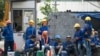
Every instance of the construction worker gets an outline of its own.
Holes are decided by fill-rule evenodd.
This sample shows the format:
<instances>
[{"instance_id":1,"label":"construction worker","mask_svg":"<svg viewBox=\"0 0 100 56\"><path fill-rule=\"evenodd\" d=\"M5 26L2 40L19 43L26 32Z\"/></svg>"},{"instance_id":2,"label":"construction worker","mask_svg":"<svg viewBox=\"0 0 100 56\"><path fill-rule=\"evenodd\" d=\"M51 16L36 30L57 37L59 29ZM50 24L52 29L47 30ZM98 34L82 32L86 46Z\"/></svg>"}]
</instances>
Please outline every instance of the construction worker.
<instances>
[{"instance_id":1,"label":"construction worker","mask_svg":"<svg viewBox=\"0 0 100 56\"><path fill-rule=\"evenodd\" d=\"M41 44L44 45L50 44L50 37L48 37L48 31L43 31L42 35Z\"/></svg>"},{"instance_id":2,"label":"construction worker","mask_svg":"<svg viewBox=\"0 0 100 56\"><path fill-rule=\"evenodd\" d=\"M90 39L92 32L92 26L91 21L91 17L87 16L86 18L85 16L85 23L83 29L84 41L85 46L86 50L86 54L87 56L91 56L91 49L90 42L91 40Z\"/></svg>"},{"instance_id":3,"label":"construction worker","mask_svg":"<svg viewBox=\"0 0 100 56\"><path fill-rule=\"evenodd\" d=\"M10 50L8 51L14 51L14 47L13 49L14 43L13 30L11 21L9 20L8 19L6 26L4 27L2 35L4 36L4 55L6 56L7 54L8 49ZM9 48L10 48L11 49L9 49Z\"/></svg>"},{"instance_id":4,"label":"construction worker","mask_svg":"<svg viewBox=\"0 0 100 56\"><path fill-rule=\"evenodd\" d=\"M95 56L96 50L97 52L96 47L96 43L98 42L97 38L98 40L98 32L93 29L92 29L91 42L90 41L91 46L91 50L92 56L93 54Z\"/></svg>"},{"instance_id":5,"label":"construction worker","mask_svg":"<svg viewBox=\"0 0 100 56\"><path fill-rule=\"evenodd\" d=\"M36 37L36 30L34 26L34 21L33 20L29 20L29 28L28 26L23 36L24 40L30 39L28 38L32 35L35 35Z\"/></svg>"},{"instance_id":6,"label":"construction worker","mask_svg":"<svg viewBox=\"0 0 100 56\"><path fill-rule=\"evenodd\" d=\"M63 47L61 40L61 36L59 35L55 35L55 46L54 44L55 52L56 55L61 55L61 52L63 48L62 45Z\"/></svg>"},{"instance_id":7,"label":"construction worker","mask_svg":"<svg viewBox=\"0 0 100 56\"><path fill-rule=\"evenodd\" d=\"M42 23L41 21L42 25L39 29L38 34L41 35L42 35L43 30L44 31L48 31L47 20L48 19L42 19Z\"/></svg>"},{"instance_id":8,"label":"construction worker","mask_svg":"<svg viewBox=\"0 0 100 56\"><path fill-rule=\"evenodd\" d=\"M50 46L49 48L50 42L50 37L48 35L48 31L43 31L42 34L42 39L39 41L42 43L40 43L42 47L42 50L44 50L44 54L47 55L47 51L50 50Z\"/></svg>"},{"instance_id":9,"label":"construction worker","mask_svg":"<svg viewBox=\"0 0 100 56\"><path fill-rule=\"evenodd\" d=\"M79 23L75 23L74 27L76 31L75 32L74 37L74 41L76 49L76 53L77 51L76 56L83 56L82 49L81 49L83 45L83 41L82 43L83 39L83 33L81 29L81 27Z\"/></svg>"},{"instance_id":10,"label":"construction worker","mask_svg":"<svg viewBox=\"0 0 100 56\"><path fill-rule=\"evenodd\" d=\"M25 53L29 53L28 56L30 56L32 55L33 52L35 56L35 51L39 50L38 49L37 45L39 42L40 41L36 41L36 37L33 35L32 34L28 40L26 40L24 49Z\"/></svg>"},{"instance_id":11,"label":"construction worker","mask_svg":"<svg viewBox=\"0 0 100 56\"><path fill-rule=\"evenodd\" d=\"M63 50L65 50L68 56L73 55L74 55L74 47L71 36L68 35L66 38L66 40L63 44Z\"/></svg>"}]
</instances>

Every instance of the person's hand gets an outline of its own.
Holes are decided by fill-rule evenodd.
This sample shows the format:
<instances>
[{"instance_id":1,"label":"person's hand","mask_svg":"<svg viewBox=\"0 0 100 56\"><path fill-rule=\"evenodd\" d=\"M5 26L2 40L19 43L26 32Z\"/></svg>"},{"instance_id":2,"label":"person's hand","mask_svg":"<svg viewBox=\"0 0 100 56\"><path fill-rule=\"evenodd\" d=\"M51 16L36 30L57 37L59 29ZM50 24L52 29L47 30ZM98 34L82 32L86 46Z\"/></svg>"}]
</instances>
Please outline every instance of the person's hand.
<instances>
[{"instance_id":1,"label":"person's hand","mask_svg":"<svg viewBox=\"0 0 100 56\"><path fill-rule=\"evenodd\" d=\"M90 44L93 46L96 44L92 43Z\"/></svg>"},{"instance_id":2,"label":"person's hand","mask_svg":"<svg viewBox=\"0 0 100 56\"><path fill-rule=\"evenodd\" d=\"M86 40L90 42L91 41L88 37Z\"/></svg>"},{"instance_id":3,"label":"person's hand","mask_svg":"<svg viewBox=\"0 0 100 56\"><path fill-rule=\"evenodd\" d=\"M89 33L85 32L85 36L86 35Z\"/></svg>"},{"instance_id":4,"label":"person's hand","mask_svg":"<svg viewBox=\"0 0 100 56\"><path fill-rule=\"evenodd\" d=\"M77 37L74 39L78 40L80 38Z\"/></svg>"},{"instance_id":5,"label":"person's hand","mask_svg":"<svg viewBox=\"0 0 100 56\"><path fill-rule=\"evenodd\" d=\"M30 44L30 46L33 46L33 44Z\"/></svg>"},{"instance_id":6,"label":"person's hand","mask_svg":"<svg viewBox=\"0 0 100 56\"><path fill-rule=\"evenodd\" d=\"M55 48L60 48L62 46L59 45Z\"/></svg>"},{"instance_id":7,"label":"person's hand","mask_svg":"<svg viewBox=\"0 0 100 56\"><path fill-rule=\"evenodd\" d=\"M39 41L36 41L35 44L39 44Z\"/></svg>"}]
</instances>

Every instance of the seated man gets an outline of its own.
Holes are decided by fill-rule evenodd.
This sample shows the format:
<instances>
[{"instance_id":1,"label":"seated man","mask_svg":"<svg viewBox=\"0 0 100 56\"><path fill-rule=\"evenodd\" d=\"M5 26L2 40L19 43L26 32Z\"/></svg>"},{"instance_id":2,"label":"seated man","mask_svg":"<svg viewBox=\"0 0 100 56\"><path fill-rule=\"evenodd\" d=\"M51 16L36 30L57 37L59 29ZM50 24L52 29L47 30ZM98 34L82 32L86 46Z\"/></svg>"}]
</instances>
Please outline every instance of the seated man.
<instances>
[{"instance_id":1,"label":"seated man","mask_svg":"<svg viewBox=\"0 0 100 56\"><path fill-rule=\"evenodd\" d=\"M50 38L48 36L48 31L43 31L42 33L42 37L40 41L41 43L42 49L43 49L46 56L47 53L46 52L51 49L50 48L49 46L50 44Z\"/></svg>"},{"instance_id":2,"label":"seated man","mask_svg":"<svg viewBox=\"0 0 100 56\"><path fill-rule=\"evenodd\" d=\"M65 50L66 51L68 56L75 54L74 53L74 46L71 40L71 38L72 37L68 36L67 35L66 40L63 44L63 50Z\"/></svg>"},{"instance_id":3,"label":"seated man","mask_svg":"<svg viewBox=\"0 0 100 56\"><path fill-rule=\"evenodd\" d=\"M33 53L39 49L36 47L39 42L40 41L36 41L36 38L33 34L32 36L31 34L30 39L26 40L24 50L26 53L29 53L29 56L33 54L31 53Z\"/></svg>"},{"instance_id":4,"label":"seated man","mask_svg":"<svg viewBox=\"0 0 100 56\"><path fill-rule=\"evenodd\" d=\"M60 38L61 40L61 36L60 35L56 35L55 38L54 49L55 47L55 53L56 55L60 55L62 50L62 44Z\"/></svg>"}]
</instances>

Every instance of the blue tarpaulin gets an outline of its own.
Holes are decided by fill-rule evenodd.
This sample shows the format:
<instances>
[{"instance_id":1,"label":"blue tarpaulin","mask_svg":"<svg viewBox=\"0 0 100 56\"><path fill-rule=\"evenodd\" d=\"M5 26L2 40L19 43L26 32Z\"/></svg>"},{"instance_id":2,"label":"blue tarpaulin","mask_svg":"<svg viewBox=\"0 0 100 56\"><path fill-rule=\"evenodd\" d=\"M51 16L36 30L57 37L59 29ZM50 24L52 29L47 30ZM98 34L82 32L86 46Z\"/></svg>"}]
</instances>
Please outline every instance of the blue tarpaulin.
<instances>
[{"instance_id":1,"label":"blue tarpaulin","mask_svg":"<svg viewBox=\"0 0 100 56\"><path fill-rule=\"evenodd\" d=\"M100 21L100 12L75 12L75 16L77 16L77 18L83 18L87 16L89 16L93 19L99 19Z\"/></svg>"}]
</instances>

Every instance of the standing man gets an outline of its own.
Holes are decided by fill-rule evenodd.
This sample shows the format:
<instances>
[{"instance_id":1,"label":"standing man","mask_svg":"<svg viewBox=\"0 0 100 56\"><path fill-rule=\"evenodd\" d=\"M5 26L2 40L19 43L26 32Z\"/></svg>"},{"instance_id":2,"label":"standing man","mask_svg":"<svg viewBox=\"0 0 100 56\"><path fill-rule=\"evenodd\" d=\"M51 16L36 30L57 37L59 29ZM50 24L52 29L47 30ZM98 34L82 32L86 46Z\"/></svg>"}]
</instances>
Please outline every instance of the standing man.
<instances>
[{"instance_id":1,"label":"standing man","mask_svg":"<svg viewBox=\"0 0 100 56\"><path fill-rule=\"evenodd\" d=\"M34 24L34 21L33 20L29 20L29 27L27 27L26 31L23 36L24 38L24 40L30 39L28 38L32 35L35 35L36 37L36 30L34 26L33 28Z\"/></svg>"},{"instance_id":2,"label":"standing man","mask_svg":"<svg viewBox=\"0 0 100 56\"><path fill-rule=\"evenodd\" d=\"M9 21L8 19L7 24L4 28L3 30L4 42L4 55L6 56L7 54L8 49L10 50L8 51L14 51L14 47L13 49L14 44L13 31L12 24L10 20ZM10 48L11 49L9 49L9 48Z\"/></svg>"},{"instance_id":3,"label":"standing man","mask_svg":"<svg viewBox=\"0 0 100 56\"><path fill-rule=\"evenodd\" d=\"M91 19L88 15L85 19L85 23L83 29L84 38L84 42L86 50L86 54L87 56L91 56L91 49L90 42L91 40L90 39L92 32L92 26Z\"/></svg>"},{"instance_id":4,"label":"standing man","mask_svg":"<svg viewBox=\"0 0 100 56\"><path fill-rule=\"evenodd\" d=\"M48 19L42 19L42 23L41 21L42 25L39 29L38 34L41 35L42 35L43 30L44 31L48 31L47 20Z\"/></svg>"},{"instance_id":5,"label":"standing man","mask_svg":"<svg viewBox=\"0 0 100 56\"><path fill-rule=\"evenodd\" d=\"M74 26L75 30L76 30L74 35L74 39L75 45L77 51L75 52L77 52L76 55L79 56L84 56L82 52L82 51L83 42L82 44L83 39L83 32L82 31L79 23L76 23Z\"/></svg>"}]
</instances>

